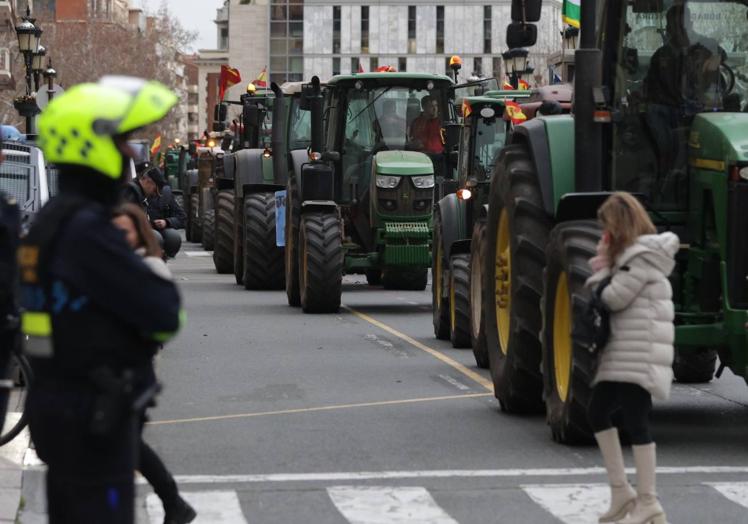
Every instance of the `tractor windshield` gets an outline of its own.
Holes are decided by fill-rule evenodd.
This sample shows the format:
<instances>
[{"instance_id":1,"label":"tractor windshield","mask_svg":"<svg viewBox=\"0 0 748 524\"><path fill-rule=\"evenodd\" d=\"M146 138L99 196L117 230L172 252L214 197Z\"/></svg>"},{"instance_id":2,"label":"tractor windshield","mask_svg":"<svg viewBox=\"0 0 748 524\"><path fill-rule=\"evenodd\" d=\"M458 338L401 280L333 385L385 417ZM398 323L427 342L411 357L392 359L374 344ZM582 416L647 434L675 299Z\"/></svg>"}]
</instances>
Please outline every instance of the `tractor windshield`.
<instances>
[{"instance_id":1,"label":"tractor windshield","mask_svg":"<svg viewBox=\"0 0 748 524\"><path fill-rule=\"evenodd\" d=\"M306 149L311 145L311 113L300 109L300 98L294 97L292 101L290 112L289 145L289 150Z\"/></svg>"},{"instance_id":2,"label":"tractor windshield","mask_svg":"<svg viewBox=\"0 0 748 524\"><path fill-rule=\"evenodd\" d=\"M694 116L702 112L739 112L748 108L748 7L741 1L714 1L656 2L638 0L619 4L610 2L607 9L620 4L625 11L618 42L607 48L614 49L615 66L609 72L615 95L613 99L622 118L614 128L613 168L612 179L615 188L649 195L651 202L660 210L686 209L688 200L687 185L689 132Z\"/></svg>"},{"instance_id":3,"label":"tractor windshield","mask_svg":"<svg viewBox=\"0 0 748 524\"><path fill-rule=\"evenodd\" d=\"M475 152L473 161L472 176L479 181L484 181L489 178L496 160L501 149L505 145L506 133L505 121L501 118L488 120L480 117L477 124L475 140Z\"/></svg>"}]
</instances>

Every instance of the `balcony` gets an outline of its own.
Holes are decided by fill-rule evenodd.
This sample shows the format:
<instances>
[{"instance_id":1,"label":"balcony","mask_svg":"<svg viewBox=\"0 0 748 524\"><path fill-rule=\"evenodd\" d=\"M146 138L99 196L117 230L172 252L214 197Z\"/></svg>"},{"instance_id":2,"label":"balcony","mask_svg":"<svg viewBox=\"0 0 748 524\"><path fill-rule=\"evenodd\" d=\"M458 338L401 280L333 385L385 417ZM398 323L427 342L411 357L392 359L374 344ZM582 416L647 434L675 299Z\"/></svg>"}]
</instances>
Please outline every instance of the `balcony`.
<instances>
[{"instance_id":1,"label":"balcony","mask_svg":"<svg viewBox=\"0 0 748 524\"><path fill-rule=\"evenodd\" d=\"M12 65L10 59L10 52L9 48L0 48L0 88L11 88L15 87L11 71Z\"/></svg>"}]
</instances>

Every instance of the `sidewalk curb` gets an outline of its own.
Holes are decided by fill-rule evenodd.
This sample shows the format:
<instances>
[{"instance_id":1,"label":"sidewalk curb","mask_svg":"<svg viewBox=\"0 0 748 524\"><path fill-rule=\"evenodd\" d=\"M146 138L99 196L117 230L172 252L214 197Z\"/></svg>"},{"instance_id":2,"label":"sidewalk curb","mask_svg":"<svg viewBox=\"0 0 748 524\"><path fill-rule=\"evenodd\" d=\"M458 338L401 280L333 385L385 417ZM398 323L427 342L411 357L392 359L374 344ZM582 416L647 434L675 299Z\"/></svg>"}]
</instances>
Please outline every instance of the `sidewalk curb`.
<instances>
[{"instance_id":1,"label":"sidewalk curb","mask_svg":"<svg viewBox=\"0 0 748 524\"><path fill-rule=\"evenodd\" d=\"M24 458L30 442L29 434L27 428L12 441L0 448L0 524L15 523L18 515L22 499ZM20 413L8 413L6 417L6 423L13 423L20 417Z\"/></svg>"}]
</instances>

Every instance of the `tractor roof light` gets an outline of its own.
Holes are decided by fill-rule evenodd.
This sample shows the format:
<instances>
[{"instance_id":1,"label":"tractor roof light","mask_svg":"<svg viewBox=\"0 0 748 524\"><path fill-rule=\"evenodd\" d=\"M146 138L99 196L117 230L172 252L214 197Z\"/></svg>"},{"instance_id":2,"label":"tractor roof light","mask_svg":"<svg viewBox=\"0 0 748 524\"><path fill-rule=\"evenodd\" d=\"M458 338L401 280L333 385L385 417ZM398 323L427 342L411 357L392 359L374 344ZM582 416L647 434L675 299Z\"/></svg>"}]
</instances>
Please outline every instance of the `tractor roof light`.
<instances>
[{"instance_id":1,"label":"tractor roof light","mask_svg":"<svg viewBox=\"0 0 748 524\"><path fill-rule=\"evenodd\" d=\"M322 158L322 154L318 152L314 152L310 150L308 155L310 160L313 161L320 161Z\"/></svg>"},{"instance_id":2,"label":"tractor roof light","mask_svg":"<svg viewBox=\"0 0 748 524\"><path fill-rule=\"evenodd\" d=\"M464 188L463 189L459 189L456 193L457 198L460 200L466 201L470 199L472 196L472 192L470 189Z\"/></svg>"},{"instance_id":3,"label":"tractor roof light","mask_svg":"<svg viewBox=\"0 0 748 524\"><path fill-rule=\"evenodd\" d=\"M270 159L272 156L272 150L268 147L266 146L263 152L263 158L266 159Z\"/></svg>"},{"instance_id":4,"label":"tractor roof light","mask_svg":"<svg viewBox=\"0 0 748 524\"><path fill-rule=\"evenodd\" d=\"M450 59L449 63L449 67L453 69L453 70L457 70L461 69L462 65L462 61L461 57L457 55L453 55Z\"/></svg>"}]
</instances>

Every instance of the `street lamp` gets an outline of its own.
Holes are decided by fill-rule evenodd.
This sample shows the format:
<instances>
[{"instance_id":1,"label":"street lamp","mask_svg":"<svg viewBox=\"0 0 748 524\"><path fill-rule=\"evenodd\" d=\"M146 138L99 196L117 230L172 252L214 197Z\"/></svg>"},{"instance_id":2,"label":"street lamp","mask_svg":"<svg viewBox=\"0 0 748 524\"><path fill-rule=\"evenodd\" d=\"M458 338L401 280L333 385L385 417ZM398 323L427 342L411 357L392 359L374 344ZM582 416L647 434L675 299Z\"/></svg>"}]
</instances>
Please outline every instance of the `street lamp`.
<instances>
[{"instance_id":1,"label":"street lamp","mask_svg":"<svg viewBox=\"0 0 748 524\"><path fill-rule=\"evenodd\" d=\"M44 59L46 55L46 49L43 45L39 45L37 52L33 54L32 67L34 78L35 91L39 91L41 76L45 70Z\"/></svg>"},{"instance_id":2,"label":"street lamp","mask_svg":"<svg viewBox=\"0 0 748 524\"><path fill-rule=\"evenodd\" d=\"M579 33L579 28L572 26L568 26L562 31L563 45L563 50L576 50L577 44Z\"/></svg>"},{"instance_id":3,"label":"street lamp","mask_svg":"<svg viewBox=\"0 0 748 524\"><path fill-rule=\"evenodd\" d=\"M47 83L48 100L51 101L55 93L54 88L54 81L57 76L57 72L52 66L51 58L48 58L47 69L42 73Z\"/></svg>"},{"instance_id":4,"label":"street lamp","mask_svg":"<svg viewBox=\"0 0 748 524\"><path fill-rule=\"evenodd\" d=\"M26 135L33 135L33 117L40 111L32 94L32 76L34 65L34 57L39 51L42 29L34 25L35 19L31 15L30 7L27 6L26 15L22 17L22 21L16 28L19 47L19 51L23 54L26 74L26 95L15 99L14 104L20 115L26 118Z\"/></svg>"},{"instance_id":5,"label":"street lamp","mask_svg":"<svg viewBox=\"0 0 748 524\"><path fill-rule=\"evenodd\" d=\"M510 76L510 82L516 90L518 88L519 80L526 71L528 63L528 50L523 48L512 48L501 54L506 65L506 69Z\"/></svg>"}]
</instances>

